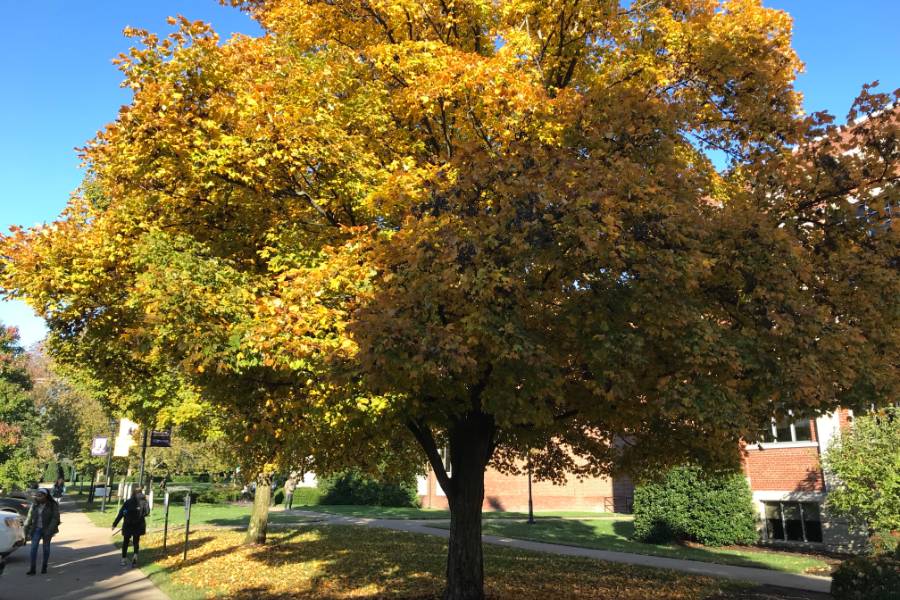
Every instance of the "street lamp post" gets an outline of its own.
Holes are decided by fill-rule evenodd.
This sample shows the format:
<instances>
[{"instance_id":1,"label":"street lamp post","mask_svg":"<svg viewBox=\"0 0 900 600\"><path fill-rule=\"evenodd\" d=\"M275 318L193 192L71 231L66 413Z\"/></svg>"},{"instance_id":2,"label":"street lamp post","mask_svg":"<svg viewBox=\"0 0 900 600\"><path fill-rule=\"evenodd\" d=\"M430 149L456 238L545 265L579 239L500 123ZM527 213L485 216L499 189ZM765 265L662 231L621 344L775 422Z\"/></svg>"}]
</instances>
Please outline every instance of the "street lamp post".
<instances>
[{"instance_id":1,"label":"street lamp post","mask_svg":"<svg viewBox=\"0 0 900 600\"><path fill-rule=\"evenodd\" d=\"M144 483L145 461L147 448L148 438L148 430L146 426L144 426L142 445L141 459L140 463L139 486L143 487Z\"/></svg>"},{"instance_id":2,"label":"street lamp post","mask_svg":"<svg viewBox=\"0 0 900 600\"><path fill-rule=\"evenodd\" d=\"M532 485L532 471L530 458L529 457L527 473L528 477L528 512L529 514L527 523L530 525L535 524L533 508Z\"/></svg>"},{"instance_id":3,"label":"street lamp post","mask_svg":"<svg viewBox=\"0 0 900 600\"><path fill-rule=\"evenodd\" d=\"M107 444L107 459L105 477L104 494L101 501L101 512L105 512L107 500L110 493L110 475L112 452L112 444L115 431L115 420L111 418L109 422L110 426L110 435Z\"/></svg>"}]
</instances>

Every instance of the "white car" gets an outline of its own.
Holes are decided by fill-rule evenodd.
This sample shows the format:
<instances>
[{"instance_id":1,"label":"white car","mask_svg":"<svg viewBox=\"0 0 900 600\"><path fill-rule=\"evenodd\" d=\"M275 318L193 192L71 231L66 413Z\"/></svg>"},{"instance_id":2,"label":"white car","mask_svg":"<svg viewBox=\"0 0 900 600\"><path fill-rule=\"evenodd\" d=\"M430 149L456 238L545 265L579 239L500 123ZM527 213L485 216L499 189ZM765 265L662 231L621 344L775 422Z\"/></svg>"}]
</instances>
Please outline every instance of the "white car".
<instances>
[{"instance_id":1,"label":"white car","mask_svg":"<svg viewBox=\"0 0 900 600\"><path fill-rule=\"evenodd\" d=\"M4 558L20 546L25 545L25 539L24 524L22 516L16 511L10 508L0 507L0 557Z\"/></svg>"}]
</instances>

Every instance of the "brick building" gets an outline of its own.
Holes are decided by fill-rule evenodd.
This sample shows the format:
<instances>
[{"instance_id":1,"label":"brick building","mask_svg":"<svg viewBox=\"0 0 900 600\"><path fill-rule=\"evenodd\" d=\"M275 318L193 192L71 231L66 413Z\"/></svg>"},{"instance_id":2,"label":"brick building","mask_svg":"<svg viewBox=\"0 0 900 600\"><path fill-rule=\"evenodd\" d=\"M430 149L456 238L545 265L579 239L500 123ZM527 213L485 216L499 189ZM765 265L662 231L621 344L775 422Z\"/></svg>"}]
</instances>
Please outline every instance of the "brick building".
<instances>
[{"instance_id":1,"label":"brick building","mask_svg":"<svg viewBox=\"0 0 900 600\"><path fill-rule=\"evenodd\" d=\"M865 534L852 529L845 520L830 515L823 505L831 483L821 464L821 457L836 434L848 426L852 417L851 412L843 409L832 414L814 419L776 421L763 433L761 441L746 445L742 466L751 488L759 522L761 539L768 543L822 546L837 549L853 549L865 543Z\"/></svg>"},{"instance_id":2,"label":"brick building","mask_svg":"<svg viewBox=\"0 0 900 600\"><path fill-rule=\"evenodd\" d=\"M767 543L806 546L813 548L854 549L865 543L865 534L851 529L845 521L829 515L823 504L829 487L828 478L822 468L820 458L835 434L850 424L851 414L845 409L833 414L815 419L773 422L757 442L744 445L742 467L750 486L758 519L761 540ZM572 477L563 486L541 481L532 484L534 510L573 510L631 512L634 490L632 482L627 478L590 478L582 480ZM484 510L528 511L528 476L508 476L489 468L485 475L485 491ZM418 491L422 506L428 508L447 508L447 498L430 469L427 475L419 478Z\"/></svg>"},{"instance_id":3,"label":"brick building","mask_svg":"<svg viewBox=\"0 0 900 600\"><path fill-rule=\"evenodd\" d=\"M599 477L580 480L571 476L564 485L555 485L549 482L532 482L532 494L535 511L570 510L616 512L631 512L633 497L633 484L627 477L621 478ZM514 476L506 475L489 468L485 474L485 496L483 510L528 511L528 475ZM418 492L423 508L447 508L447 498L430 468L428 474L418 479Z\"/></svg>"}]
</instances>

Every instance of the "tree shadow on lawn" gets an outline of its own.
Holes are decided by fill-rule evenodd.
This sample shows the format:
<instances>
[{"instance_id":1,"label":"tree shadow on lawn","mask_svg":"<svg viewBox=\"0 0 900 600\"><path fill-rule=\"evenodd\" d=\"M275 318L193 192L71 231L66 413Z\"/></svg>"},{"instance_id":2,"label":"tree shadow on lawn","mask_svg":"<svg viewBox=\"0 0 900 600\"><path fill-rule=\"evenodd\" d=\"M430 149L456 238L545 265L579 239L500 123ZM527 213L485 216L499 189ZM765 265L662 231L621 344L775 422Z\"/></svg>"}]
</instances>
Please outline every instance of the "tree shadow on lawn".
<instances>
[{"instance_id":1,"label":"tree shadow on lawn","mask_svg":"<svg viewBox=\"0 0 900 600\"><path fill-rule=\"evenodd\" d=\"M701 547L677 544L665 545L640 543L632 539L634 532L633 522L624 520L586 522L573 519L549 518L539 518L534 525L529 525L525 522L493 523L485 525L484 531L486 535L528 540L608 551L657 556L661 557L714 563L753 568L770 569L779 569L775 565L736 554L712 551ZM754 548L746 548L747 553L754 552Z\"/></svg>"},{"instance_id":2,"label":"tree shadow on lawn","mask_svg":"<svg viewBox=\"0 0 900 600\"><path fill-rule=\"evenodd\" d=\"M230 533L225 546L220 539L208 552L196 551L186 562L164 565L177 585L190 585L229 600L292 598L343 598L417 600L439 598L445 582L446 540L426 535L351 526L320 525L304 527L284 534L273 534L266 546L240 546L238 534ZM486 589L489 598L542 599L552 597L591 599L608 598L636 600L688 599L702 598L722 588L708 579L671 572L600 562L586 558L562 556L485 546Z\"/></svg>"},{"instance_id":3,"label":"tree shadow on lawn","mask_svg":"<svg viewBox=\"0 0 900 600\"><path fill-rule=\"evenodd\" d=\"M167 547L164 551L161 546L154 546L150 548L146 548L146 544L142 546L142 554L149 554L149 558L153 561L159 561L171 557L183 556L184 550L184 538L183 534L180 530L176 536L169 535L167 542ZM189 536L188 545L188 556L187 560L180 562L178 568L183 568L198 564L221 554L215 552L197 556L196 551L209 542L214 541L214 537L208 535L204 537ZM121 547L121 539L115 543L117 547ZM161 536L161 532L153 535Z\"/></svg>"},{"instance_id":4,"label":"tree shadow on lawn","mask_svg":"<svg viewBox=\"0 0 900 600\"><path fill-rule=\"evenodd\" d=\"M184 547L183 537L173 543L171 539L165 552L157 545L150 552L150 557L177 586L198 587L191 573L182 573L187 577L176 577L179 573L205 566L215 572L226 566L213 562L242 552L240 568L246 573L245 588L217 593L217 597L232 600L272 600L284 598L343 598L349 590L356 590L352 597L367 600L386 597L382 590L404 589L420 582L436 582L443 571L443 555L435 562L430 555L410 552L409 543L386 543L382 540L371 542L359 527L307 526L282 533L271 533L266 545L242 546L236 537L233 544L204 551L205 544L217 541L217 536L199 536L189 540L187 561L180 560ZM390 593L389 597L398 600L423 600L441 597L434 591L441 588L426 584L423 593ZM284 581L286 575L297 579L298 589L289 591L267 582ZM378 530L376 534L405 537L411 534ZM368 595L361 589L373 585L379 586L377 590ZM263 572L262 581L252 579ZM335 539L336 530L342 534ZM429 536L419 536L429 541Z\"/></svg>"},{"instance_id":5,"label":"tree shadow on lawn","mask_svg":"<svg viewBox=\"0 0 900 600\"><path fill-rule=\"evenodd\" d=\"M209 519L205 523L209 525L225 527L247 527L249 523L250 517L249 515L243 515L238 517Z\"/></svg>"}]
</instances>

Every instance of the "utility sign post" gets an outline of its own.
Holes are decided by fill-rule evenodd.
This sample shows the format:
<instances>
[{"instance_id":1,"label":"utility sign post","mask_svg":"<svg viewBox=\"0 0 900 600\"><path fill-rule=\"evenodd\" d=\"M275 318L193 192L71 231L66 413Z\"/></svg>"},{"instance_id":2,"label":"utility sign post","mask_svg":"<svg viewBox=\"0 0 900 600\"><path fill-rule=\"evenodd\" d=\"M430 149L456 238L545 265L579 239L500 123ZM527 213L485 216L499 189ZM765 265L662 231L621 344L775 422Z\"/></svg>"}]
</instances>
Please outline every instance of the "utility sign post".
<instances>
[{"instance_id":1,"label":"utility sign post","mask_svg":"<svg viewBox=\"0 0 900 600\"><path fill-rule=\"evenodd\" d=\"M183 561L186 560L187 555L189 534L191 506L191 493L189 489L184 498L185 508L185 533L183 557Z\"/></svg>"},{"instance_id":2,"label":"utility sign post","mask_svg":"<svg viewBox=\"0 0 900 600\"><path fill-rule=\"evenodd\" d=\"M106 463L104 489L101 505L101 512L105 512L107 500L110 495L111 477L110 479L111 461L113 453L113 447L109 444L109 440L113 437L115 422L112 418L109 422L110 430L110 435L106 445Z\"/></svg>"},{"instance_id":3,"label":"utility sign post","mask_svg":"<svg viewBox=\"0 0 900 600\"><path fill-rule=\"evenodd\" d=\"M164 553L167 547L167 534L169 518L169 493L167 490L164 495L164 527L163 548Z\"/></svg>"}]
</instances>

